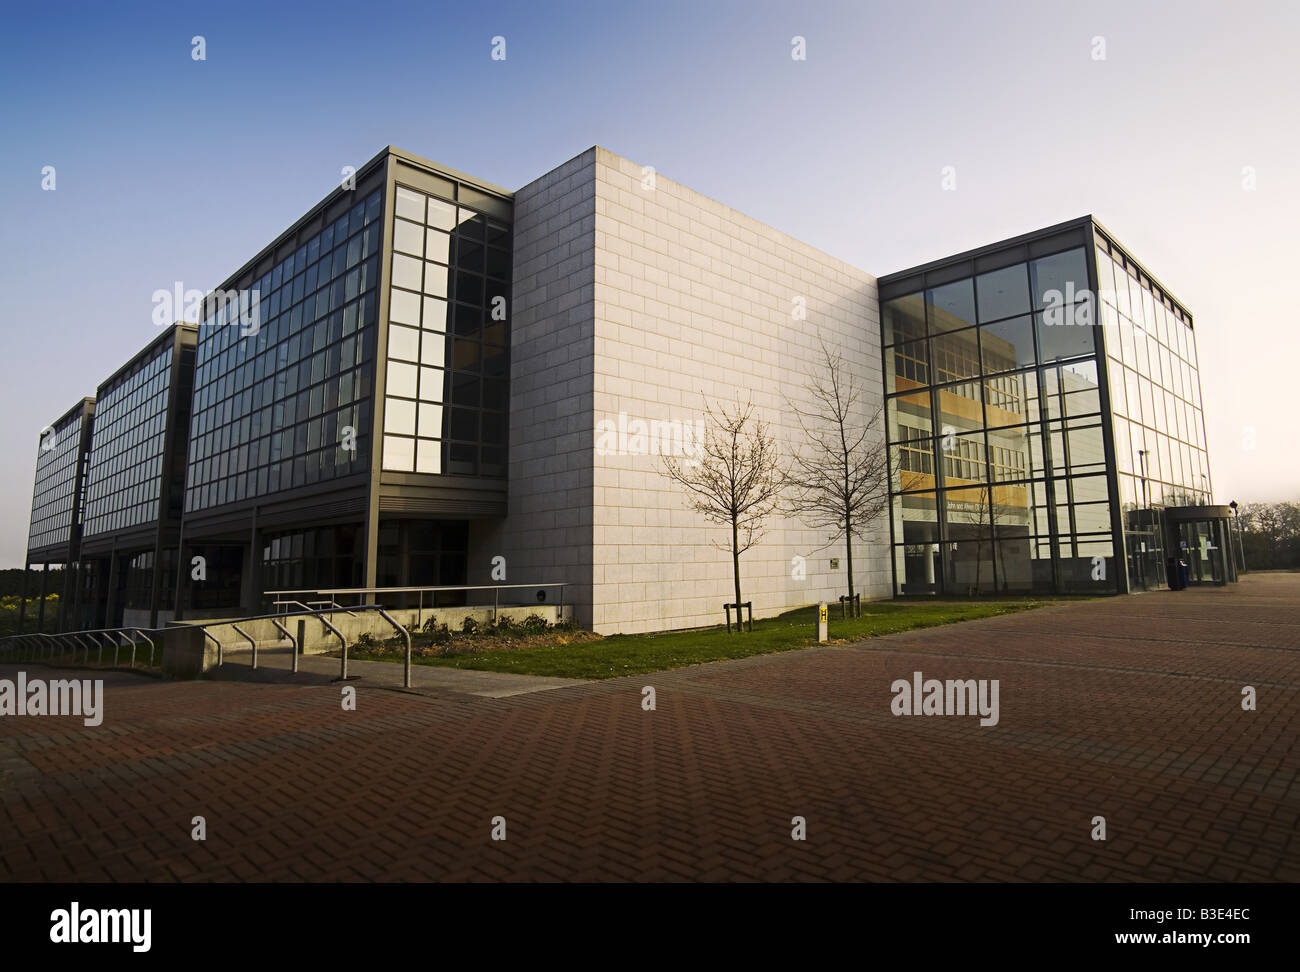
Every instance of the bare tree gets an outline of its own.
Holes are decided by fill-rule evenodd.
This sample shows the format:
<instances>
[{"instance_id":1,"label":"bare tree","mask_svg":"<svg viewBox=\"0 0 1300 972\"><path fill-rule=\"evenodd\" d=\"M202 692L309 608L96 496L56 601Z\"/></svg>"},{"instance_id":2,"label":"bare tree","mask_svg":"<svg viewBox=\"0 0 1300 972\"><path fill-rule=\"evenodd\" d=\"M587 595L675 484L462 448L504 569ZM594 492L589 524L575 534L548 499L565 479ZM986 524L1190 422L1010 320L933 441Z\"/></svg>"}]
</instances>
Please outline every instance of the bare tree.
<instances>
[{"instance_id":1,"label":"bare tree","mask_svg":"<svg viewBox=\"0 0 1300 972\"><path fill-rule=\"evenodd\" d=\"M731 527L730 545L713 544L719 549L728 551L732 554L735 601L739 620L742 600L740 558L763 534L763 522L773 511L779 499L784 477L777 445L768 425L756 415L751 401L731 409L723 405L712 406L705 402L707 422L698 457L664 457L664 464L668 476L687 490L689 506L710 521Z\"/></svg>"},{"instance_id":2,"label":"bare tree","mask_svg":"<svg viewBox=\"0 0 1300 972\"><path fill-rule=\"evenodd\" d=\"M848 595L851 604L855 592L852 547L854 539L865 539L869 526L887 509L890 501L888 459L880 407L868 416L862 388L838 352L832 352L823 341L821 347L827 370L815 378L811 387L811 403L804 408L787 400L787 405L797 417L807 447L795 453L790 471L785 508L813 528L833 531L828 544L844 540L846 555Z\"/></svg>"}]
</instances>

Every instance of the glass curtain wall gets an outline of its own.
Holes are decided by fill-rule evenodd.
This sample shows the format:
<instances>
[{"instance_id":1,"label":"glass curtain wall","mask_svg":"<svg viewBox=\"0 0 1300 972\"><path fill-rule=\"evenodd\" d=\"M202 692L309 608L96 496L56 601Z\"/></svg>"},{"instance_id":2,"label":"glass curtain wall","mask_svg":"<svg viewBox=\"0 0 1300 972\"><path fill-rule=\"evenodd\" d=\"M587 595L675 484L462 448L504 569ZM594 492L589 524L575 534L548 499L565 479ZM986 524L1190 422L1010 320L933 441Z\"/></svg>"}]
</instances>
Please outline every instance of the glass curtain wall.
<instances>
[{"instance_id":1,"label":"glass curtain wall","mask_svg":"<svg viewBox=\"0 0 1300 972\"><path fill-rule=\"evenodd\" d=\"M81 456L82 412L78 412L41 436L39 443L28 542L28 550L61 544L66 547L72 535L72 529L80 513L75 507L77 466Z\"/></svg>"},{"instance_id":2,"label":"glass curtain wall","mask_svg":"<svg viewBox=\"0 0 1300 972\"><path fill-rule=\"evenodd\" d=\"M119 378L113 387L99 394L93 426L91 449L87 464L85 492L84 537L90 537L157 521L163 474L162 466L173 349L169 342L131 374Z\"/></svg>"},{"instance_id":3,"label":"glass curtain wall","mask_svg":"<svg viewBox=\"0 0 1300 972\"><path fill-rule=\"evenodd\" d=\"M964 594L1029 591L1114 591L1116 585L1094 329L1085 249L1074 249L928 287L889 301L881 309L892 478L892 508L898 593Z\"/></svg>"},{"instance_id":4,"label":"glass curtain wall","mask_svg":"<svg viewBox=\"0 0 1300 972\"><path fill-rule=\"evenodd\" d=\"M509 225L462 205L399 185L396 189L387 351L382 463L387 471L500 477L505 475L508 401L508 345L507 318L510 278L511 234Z\"/></svg>"},{"instance_id":5,"label":"glass curtain wall","mask_svg":"<svg viewBox=\"0 0 1300 972\"><path fill-rule=\"evenodd\" d=\"M187 473L186 510L194 512L352 474L368 468L373 349L382 228L380 190L376 190L317 232L302 235L301 244L253 284L259 324L255 331L242 321L240 307L220 306L206 316L199 332Z\"/></svg>"},{"instance_id":6,"label":"glass curtain wall","mask_svg":"<svg viewBox=\"0 0 1300 972\"><path fill-rule=\"evenodd\" d=\"M1164 293L1118 248L1099 236L1096 260L1114 429L1117 474L1131 590L1167 587L1166 560L1175 552L1164 550L1166 532L1163 511L1166 507L1208 504L1211 488L1194 333L1190 316Z\"/></svg>"}]
</instances>

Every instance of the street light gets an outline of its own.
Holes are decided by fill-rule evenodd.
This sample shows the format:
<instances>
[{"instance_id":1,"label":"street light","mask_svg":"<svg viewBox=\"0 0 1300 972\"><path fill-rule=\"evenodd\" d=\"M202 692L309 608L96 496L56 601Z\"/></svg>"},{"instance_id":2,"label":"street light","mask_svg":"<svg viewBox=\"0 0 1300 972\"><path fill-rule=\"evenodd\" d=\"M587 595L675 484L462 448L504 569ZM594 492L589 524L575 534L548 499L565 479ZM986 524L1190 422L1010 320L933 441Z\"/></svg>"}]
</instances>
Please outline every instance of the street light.
<instances>
[{"instance_id":1,"label":"street light","mask_svg":"<svg viewBox=\"0 0 1300 972\"><path fill-rule=\"evenodd\" d=\"M1242 574L1246 572L1246 567L1244 559L1244 543L1240 524L1238 503L1234 500L1228 504L1233 513L1234 523L1236 527L1239 555L1239 570Z\"/></svg>"}]
</instances>

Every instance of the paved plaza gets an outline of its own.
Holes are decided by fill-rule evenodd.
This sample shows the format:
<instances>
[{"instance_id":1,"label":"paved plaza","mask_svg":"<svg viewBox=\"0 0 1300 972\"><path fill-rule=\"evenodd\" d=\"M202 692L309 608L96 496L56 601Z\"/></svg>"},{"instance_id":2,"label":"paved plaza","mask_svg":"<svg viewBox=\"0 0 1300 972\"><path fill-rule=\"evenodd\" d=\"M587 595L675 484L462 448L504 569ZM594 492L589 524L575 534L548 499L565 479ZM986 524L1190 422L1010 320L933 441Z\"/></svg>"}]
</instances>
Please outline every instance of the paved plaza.
<instances>
[{"instance_id":1,"label":"paved plaza","mask_svg":"<svg viewBox=\"0 0 1300 972\"><path fill-rule=\"evenodd\" d=\"M606 682L539 681L516 692L499 676L460 680L417 667L417 692L405 692L356 665L357 710L343 711L340 688L323 669L299 676L175 682L104 672L104 724L91 728L72 716L0 718L0 881L736 880L933 881L1300 881L1300 574L1257 574L1238 585L1072 602L1004 617ZM977 716L894 716L890 685L919 671L927 678L999 680L999 724L981 727ZM67 670L5 665L0 679L70 677ZM795 816L806 819L806 841L790 839ZM656 689L656 710L642 709L642 687ZM195 816L206 818L206 841L192 840ZM1257 708L1242 710L1244 686L1255 687ZM1092 839L1097 816L1105 817L1106 840ZM493 840L494 818L504 818L506 840Z\"/></svg>"}]
</instances>

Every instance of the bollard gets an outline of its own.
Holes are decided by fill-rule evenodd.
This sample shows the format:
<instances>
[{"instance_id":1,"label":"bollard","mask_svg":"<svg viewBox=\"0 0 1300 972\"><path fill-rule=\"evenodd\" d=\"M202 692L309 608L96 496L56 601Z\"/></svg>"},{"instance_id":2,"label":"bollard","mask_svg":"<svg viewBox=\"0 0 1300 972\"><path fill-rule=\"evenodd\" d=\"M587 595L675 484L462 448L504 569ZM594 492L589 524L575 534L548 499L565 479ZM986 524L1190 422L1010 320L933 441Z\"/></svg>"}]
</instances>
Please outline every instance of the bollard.
<instances>
[{"instance_id":1,"label":"bollard","mask_svg":"<svg viewBox=\"0 0 1300 972\"><path fill-rule=\"evenodd\" d=\"M828 605L824 602L818 603L817 618L817 640L820 644L828 641Z\"/></svg>"},{"instance_id":2,"label":"bollard","mask_svg":"<svg viewBox=\"0 0 1300 972\"><path fill-rule=\"evenodd\" d=\"M303 650L305 635L306 624L305 619L299 619L297 625L297 642L292 648L292 657L293 661L292 672L297 673L299 669L299 665L298 654Z\"/></svg>"}]
</instances>

